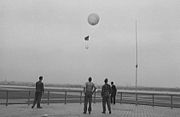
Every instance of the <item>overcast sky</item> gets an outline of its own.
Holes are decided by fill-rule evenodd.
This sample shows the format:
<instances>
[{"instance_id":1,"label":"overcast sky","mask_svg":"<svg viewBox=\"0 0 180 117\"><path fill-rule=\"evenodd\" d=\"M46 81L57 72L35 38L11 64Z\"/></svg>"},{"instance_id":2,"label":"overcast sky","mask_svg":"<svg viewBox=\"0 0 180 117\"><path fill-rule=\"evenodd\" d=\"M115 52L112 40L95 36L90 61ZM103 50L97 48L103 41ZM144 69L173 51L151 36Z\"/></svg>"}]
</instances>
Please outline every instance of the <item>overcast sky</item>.
<instances>
[{"instance_id":1,"label":"overcast sky","mask_svg":"<svg viewBox=\"0 0 180 117\"><path fill-rule=\"evenodd\" d=\"M139 64L138 73L138 86L180 87L180 6L180 0L0 0L0 80L35 82L40 75L44 76L44 83L57 83L64 84L68 83L75 84L82 84L87 81L88 77L91 76L96 84L103 84L104 78L108 77L109 81L114 81L116 85L129 86L135 86L135 66L136 62L135 55L135 49L136 45L135 36L135 20L137 20L138 48L138 60ZM100 19L99 23L94 26L88 25L87 18L90 13L96 13L99 15ZM90 39L88 43L90 49L85 49L85 44L84 37L89 35Z\"/></svg>"}]
</instances>

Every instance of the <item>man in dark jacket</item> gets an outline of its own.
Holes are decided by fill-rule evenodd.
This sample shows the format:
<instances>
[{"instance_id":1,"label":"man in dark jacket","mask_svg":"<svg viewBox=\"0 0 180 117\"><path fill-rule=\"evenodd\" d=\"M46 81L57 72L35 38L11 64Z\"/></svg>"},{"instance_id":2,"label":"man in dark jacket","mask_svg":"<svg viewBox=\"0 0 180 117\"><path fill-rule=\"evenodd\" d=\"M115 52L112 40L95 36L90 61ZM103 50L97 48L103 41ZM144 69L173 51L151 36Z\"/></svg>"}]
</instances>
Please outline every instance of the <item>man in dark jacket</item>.
<instances>
[{"instance_id":1,"label":"man in dark jacket","mask_svg":"<svg viewBox=\"0 0 180 117\"><path fill-rule=\"evenodd\" d=\"M41 100L42 96L42 95L44 92L44 85L42 81L43 80L43 76L41 76L40 75L39 80L40 81L36 82L36 87L35 96L32 108L34 108L34 107L37 102L37 108L42 108L40 105Z\"/></svg>"},{"instance_id":2,"label":"man in dark jacket","mask_svg":"<svg viewBox=\"0 0 180 117\"><path fill-rule=\"evenodd\" d=\"M106 83L102 86L102 93L101 91L102 100L103 112L101 113L105 114L106 110L106 103L109 111L109 114L111 114L111 108L110 101L111 87L108 83L108 79L107 78L103 81Z\"/></svg>"},{"instance_id":3,"label":"man in dark jacket","mask_svg":"<svg viewBox=\"0 0 180 117\"><path fill-rule=\"evenodd\" d=\"M112 90L111 95L111 103L115 104L116 98L116 94L117 90L116 87L112 81L111 84L111 92Z\"/></svg>"}]
</instances>

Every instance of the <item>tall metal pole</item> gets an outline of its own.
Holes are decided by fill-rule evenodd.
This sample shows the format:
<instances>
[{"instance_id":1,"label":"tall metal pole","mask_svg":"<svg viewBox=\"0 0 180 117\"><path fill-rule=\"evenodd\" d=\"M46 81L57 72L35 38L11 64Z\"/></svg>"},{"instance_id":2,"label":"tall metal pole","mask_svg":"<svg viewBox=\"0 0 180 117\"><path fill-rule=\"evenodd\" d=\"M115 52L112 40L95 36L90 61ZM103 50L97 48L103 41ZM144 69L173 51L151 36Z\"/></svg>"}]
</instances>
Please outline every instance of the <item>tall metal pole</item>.
<instances>
[{"instance_id":1,"label":"tall metal pole","mask_svg":"<svg viewBox=\"0 0 180 117\"><path fill-rule=\"evenodd\" d=\"M138 45L137 32L137 18L135 21L135 33L136 47L136 51L135 49L136 53L136 64L135 68L136 66L135 79L135 83L136 97L136 106L138 103L138 99L137 86L138 70Z\"/></svg>"},{"instance_id":2,"label":"tall metal pole","mask_svg":"<svg viewBox=\"0 0 180 117\"><path fill-rule=\"evenodd\" d=\"M137 91L137 85L138 71L138 42L137 35L138 37L137 32L137 18L135 21L135 32L136 46L136 64L135 68L136 66L135 79L135 83L136 93Z\"/></svg>"}]
</instances>

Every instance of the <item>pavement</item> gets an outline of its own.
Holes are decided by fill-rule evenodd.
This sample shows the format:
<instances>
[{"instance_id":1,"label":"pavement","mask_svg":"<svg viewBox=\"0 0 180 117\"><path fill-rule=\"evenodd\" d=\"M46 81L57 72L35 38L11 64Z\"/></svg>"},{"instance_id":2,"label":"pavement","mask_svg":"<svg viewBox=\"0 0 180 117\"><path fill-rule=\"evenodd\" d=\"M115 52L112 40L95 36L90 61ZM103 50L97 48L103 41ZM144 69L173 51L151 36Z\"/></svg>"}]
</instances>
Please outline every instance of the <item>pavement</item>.
<instances>
[{"instance_id":1,"label":"pavement","mask_svg":"<svg viewBox=\"0 0 180 117\"><path fill-rule=\"evenodd\" d=\"M44 108L40 109L35 108L33 109L30 107L33 105L22 105L24 104L19 105L15 104L16 105L10 105L6 106L4 105L0 105L0 117L180 117L180 108L174 108L172 109L168 107L154 107L143 105L136 105L138 106L131 104L119 104L113 105L111 106L112 110L112 114L108 114L108 112L105 113L107 114L102 114L102 104L100 103L91 104L93 109L91 114L83 114L83 104L76 103L72 103L66 104L59 103L57 104L49 104L51 105L44 104L40 105Z\"/></svg>"}]
</instances>

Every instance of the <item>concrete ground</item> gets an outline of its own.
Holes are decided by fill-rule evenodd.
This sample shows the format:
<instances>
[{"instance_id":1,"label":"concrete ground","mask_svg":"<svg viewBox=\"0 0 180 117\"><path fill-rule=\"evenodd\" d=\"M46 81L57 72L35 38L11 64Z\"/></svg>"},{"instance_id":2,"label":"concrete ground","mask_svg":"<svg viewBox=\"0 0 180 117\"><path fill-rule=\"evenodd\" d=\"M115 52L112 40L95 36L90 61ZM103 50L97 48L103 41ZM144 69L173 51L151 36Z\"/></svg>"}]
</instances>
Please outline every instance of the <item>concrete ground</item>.
<instances>
[{"instance_id":1,"label":"concrete ground","mask_svg":"<svg viewBox=\"0 0 180 117\"><path fill-rule=\"evenodd\" d=\"M43 109L36 109L38 108L31 109L31 104L30 106L26 105L8 105L7 107L4 105L0 105L0 117L43 117L44 114L48 115L48 117L180 117L180 108L174 108L172 109L168 107L154 107L142 105L137 105L139 106L128 104L120 104L112 105L112 114L108 114L108 111L106 114L102 114L102 107L101 103L97 103L92 105L93 110L91 114L83 114L83 104L74 103L68 104L63 104L57 103L59 104L49 104L51 105L42 104Z\"/></svg>"}]
</instances>

